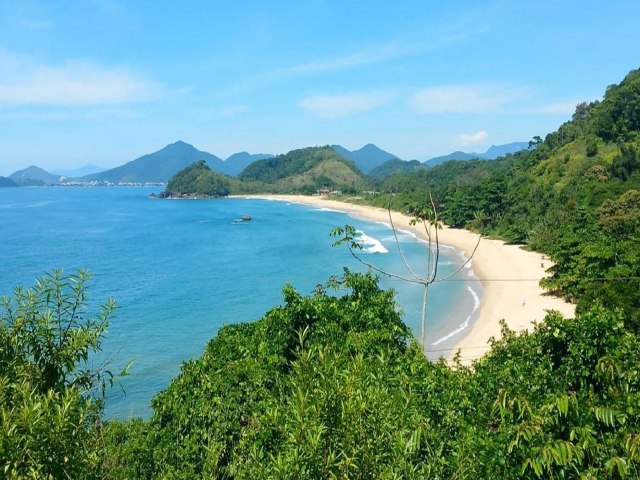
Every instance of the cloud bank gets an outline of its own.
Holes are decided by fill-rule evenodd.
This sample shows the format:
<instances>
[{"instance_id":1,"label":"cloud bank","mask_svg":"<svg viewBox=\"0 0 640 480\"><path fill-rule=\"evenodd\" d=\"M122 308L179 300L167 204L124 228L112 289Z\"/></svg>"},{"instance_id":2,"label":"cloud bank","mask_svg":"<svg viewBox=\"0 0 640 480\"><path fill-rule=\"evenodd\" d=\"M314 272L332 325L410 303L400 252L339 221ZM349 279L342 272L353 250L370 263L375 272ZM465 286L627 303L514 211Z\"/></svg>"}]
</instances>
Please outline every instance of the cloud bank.
<instances>
[{"instance_id":1,"label":"cloud bank","mask_svg":"<svg viewBox=\"0 0 640 480\"><path fill-rule=\"evenodd\" d=\"M36 64L27 59L0 55L0 57L12 60L0 68L2 75L0 82L0 104L9 105L55 105L73 106L120 104L152 100L163 93L163 86L146 79L136 72L122 68L112 68L88 62L72 61L56 66Z\"/></svg>"},{"instance_id":2,"label":"cloud bank","mask_svg":"<svg viewBox=\"0 0 640 480\"><path fill-rule=\"evenodd\" d=\"M412 109L416 112L422 114L467 113L488 113L500 111L502 107L524 96L524 89L509 88L496 85L452 85L426 88L415 93L411 100Z\"/></svg>"}]
</instances>

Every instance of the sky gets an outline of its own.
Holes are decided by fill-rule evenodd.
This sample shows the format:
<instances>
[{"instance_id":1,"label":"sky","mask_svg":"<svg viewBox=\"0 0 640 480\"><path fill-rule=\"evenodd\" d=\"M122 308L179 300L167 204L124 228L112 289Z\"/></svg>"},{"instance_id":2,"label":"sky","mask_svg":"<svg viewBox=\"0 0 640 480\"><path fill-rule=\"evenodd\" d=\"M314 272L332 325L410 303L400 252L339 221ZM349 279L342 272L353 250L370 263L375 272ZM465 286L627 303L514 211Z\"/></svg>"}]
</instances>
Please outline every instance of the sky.
<instances>
[{"instance_id":1,"label":"sky","mask_svg":"<svg viewBox=\"0 0 640 480\"><path fill-rule=\"evenodd\" d=\"M371 142L405 160L424 160L456 150L483 152L490 146L547 135L570 118L578 102L600 99L608 85L620 82L629 71L640 67L640 2L636 0L515 1L367 0L229 1L201 0L0 0L0 176L34 164L48 170L77 168L91 163L108 169L181 140L223 158L240 151L278 154L306 146L339 144L353 151Z\"/></svg>"}]
</instances>

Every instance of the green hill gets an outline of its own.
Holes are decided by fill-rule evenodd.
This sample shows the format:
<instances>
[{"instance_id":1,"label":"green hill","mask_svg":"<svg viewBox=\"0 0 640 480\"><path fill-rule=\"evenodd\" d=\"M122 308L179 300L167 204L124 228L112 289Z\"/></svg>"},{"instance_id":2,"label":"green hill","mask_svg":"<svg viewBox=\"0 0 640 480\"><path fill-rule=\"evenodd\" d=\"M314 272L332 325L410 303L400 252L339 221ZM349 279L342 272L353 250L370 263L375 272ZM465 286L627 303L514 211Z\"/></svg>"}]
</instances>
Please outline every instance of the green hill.
<instances>
[{"instance_id":1,"label":"green hill","mask_svg":"<svg viewBox=\"0 0 640 480\"><path fill-rule=\"evenodd\" d=\"M229 194L229 183L226 177L210 169L203 159L186 167L171 178L167 185L166 190L161 196L166 197L187 196L222 197Z\"/></svg>"},{"instance_id":2,"label":"green hill","mask_svg":"<svg viewBox=\"0 0 640 480\"><path fill-rule=\"evenodd\" d=\"M362 176L353 162L344 158L329 147L310 147L296 150L271 158L257 161L248 166L239 176L240 180L264 182L271 185L274 191L284 193L315 193L317 189L326 188L347 191L353 191L361 187L365 184Z\"/></svg>"},{"instance_id":3,"label":"green hill","mask_svg":"<svg viewBox=\"0 0 640 480\"><path fill-rule=\"evenodd\" d=\"M368 176L375 179L383 179L397 173L408 173L418 171L426 168L425 165L417 160L406 161L397 159L391 159L380 165L369 172Z\"/></svg>"}]
</instances>

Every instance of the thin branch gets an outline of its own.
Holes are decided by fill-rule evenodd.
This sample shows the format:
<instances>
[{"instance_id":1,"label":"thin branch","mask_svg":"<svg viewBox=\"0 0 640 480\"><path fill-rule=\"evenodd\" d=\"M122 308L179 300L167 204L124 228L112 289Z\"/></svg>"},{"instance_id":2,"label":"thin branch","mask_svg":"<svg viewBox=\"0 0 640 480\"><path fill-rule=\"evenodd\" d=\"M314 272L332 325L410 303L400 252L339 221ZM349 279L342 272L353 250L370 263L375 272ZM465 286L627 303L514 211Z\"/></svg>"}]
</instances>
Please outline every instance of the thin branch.
<instances>
[{"instance_id":1,"label":"thin branch","mask_svg":"<svg viewBox=\"0 0 640 480\"><path fill-rule=\"evenodd\" d=\"M359 262L365 266L386 276L393 278L399 279L406 282L414 284L424 285L427 283L421 279L415 280L396 274L382 270L374 265L369 263L365 261L357 255L355 253L350 245L347 246L352 256Z\"/></svg>"},{"instance_id":2,"label":"thin branch","mask_svg":"<svg viewBox=\"0 0 640 480\"><path fill-rule=\"evenodd\" d=\"M429 195L433 213L434 213L434 220L435 236L436 250L434 266L433 274L430 279L428 283L432 283L435 281L437 274L439 259L439 248L438 225L438 217L437 210L434 203L431 191L429 191Z\"/></svg>"},{"instance_id":3,"label":"thin branch","mask_svg":"<svg viewBox=\"0 0 640 480\"><path fill-rule=\"evenodd\" d=\"M482 238L481 234L477 240L476 244L471 253L469 257L461 266L452 273L442 278L435 280L436 283L447 281L461 271L472 259L479 245Z\"/></svg>"},{"instance_id":4,"label":"thin branch","mask_svg":"<svg viewBox=\"0 0 640 480\"><path fill-rule=\"evenodd\" d=\"M418 281L422 281L422 278L417 275L412 269L409 264L406 258L402 249L401 249L395 226L393 222L391 210L391 194L389 197L388 214L390 223L395 240L396 246L405 266L417 282Z\"/></svg>"}]
</instances>

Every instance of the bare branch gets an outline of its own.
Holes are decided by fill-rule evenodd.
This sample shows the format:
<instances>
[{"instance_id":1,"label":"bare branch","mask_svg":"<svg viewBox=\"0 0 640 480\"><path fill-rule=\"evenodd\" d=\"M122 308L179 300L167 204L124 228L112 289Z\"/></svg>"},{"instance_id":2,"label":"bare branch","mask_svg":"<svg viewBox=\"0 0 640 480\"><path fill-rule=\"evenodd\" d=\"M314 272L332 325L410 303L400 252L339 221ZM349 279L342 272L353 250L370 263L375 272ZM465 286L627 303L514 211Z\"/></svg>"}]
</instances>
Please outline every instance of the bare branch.
<instances>
[{"instance_id":1,"label":"bare branch","mask_svg":"<svg viewBox=\"0 0 640 480\"><path fill-rule=\"evenodd\" d=\"M415 280L420 281L422 280L412 269L404 254L403 250L401 249L395 226L393 220L391 210L391 194L389 197L388 214L391 227L394 236L397 249L402 259L405 266L414 278Z\"/></svg>"}]
</instances>

